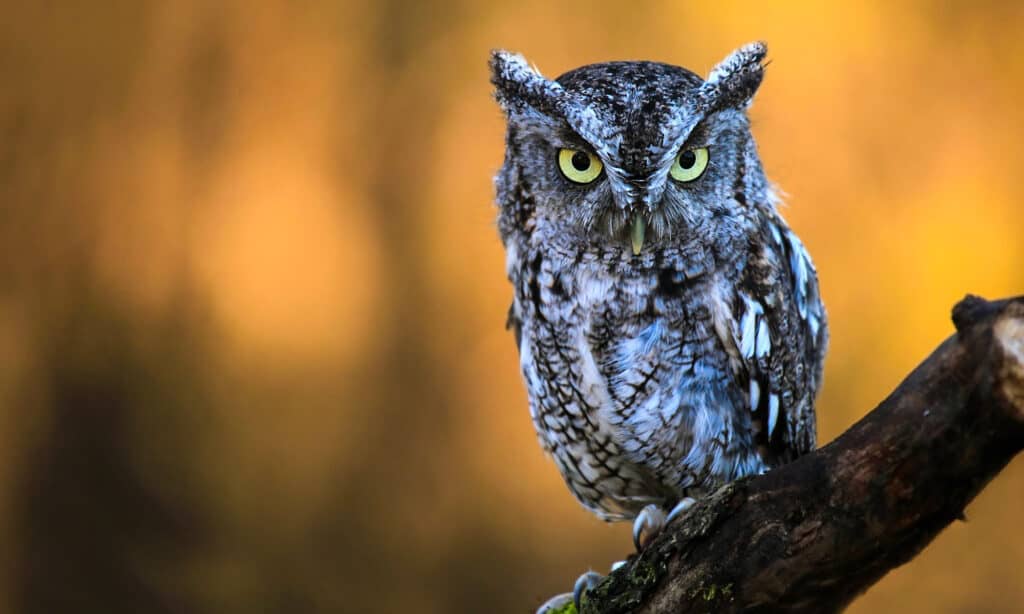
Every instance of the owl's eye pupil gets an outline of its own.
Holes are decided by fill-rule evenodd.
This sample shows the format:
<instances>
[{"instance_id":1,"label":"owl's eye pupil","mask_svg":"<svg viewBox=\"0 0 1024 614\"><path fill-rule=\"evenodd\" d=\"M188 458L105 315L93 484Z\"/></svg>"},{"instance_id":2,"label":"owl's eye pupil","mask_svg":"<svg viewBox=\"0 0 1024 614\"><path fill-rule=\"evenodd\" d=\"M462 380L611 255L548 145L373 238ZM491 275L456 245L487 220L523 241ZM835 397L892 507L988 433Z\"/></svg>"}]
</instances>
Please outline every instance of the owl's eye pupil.
<instances>
[{"instance_id":1,"label":"owl's eye pupil","mask_svg":"<svg viewBox=\"0 0 1024 614\"><path fill-rule=\"evenodd\" d=\"M679 164L681 168L685 169L689 169L693 167L696 162L696 154L691 150L686 150L679 155Z\"/></svg>"},{"instance_id":2,"label":"owl's eye pupil","mask_svg":"<svg viewBox=\"0 0 1024 614\"><path fill-rule=\"evenodd\" d=\"M585 171L591 166L589 155L582 151L576 151L571 158L571 162L574 168L579 171Z\"/></svg>"}]
</instances>

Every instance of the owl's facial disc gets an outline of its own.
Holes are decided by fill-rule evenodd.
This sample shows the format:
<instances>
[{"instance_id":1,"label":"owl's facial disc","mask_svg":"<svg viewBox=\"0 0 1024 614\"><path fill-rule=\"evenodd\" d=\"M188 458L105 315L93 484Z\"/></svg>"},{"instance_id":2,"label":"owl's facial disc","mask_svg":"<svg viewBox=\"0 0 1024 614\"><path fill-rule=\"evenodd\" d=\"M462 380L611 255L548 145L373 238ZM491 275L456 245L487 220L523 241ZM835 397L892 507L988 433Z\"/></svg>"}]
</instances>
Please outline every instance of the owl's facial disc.
<instances>
[{"instance_id":1,"label":"owl's facial disc","mask_svg":"<svg viewBox=\"0 0 1024 614\"><path fill-rule=\"evenodd\" d=\"M745 111L763 76L766 48L757 42L737 50L716 67L706 80L683 68L655 62L612 62L588 65L570 71L553 80L545 78L521 56L498 51L492 55L491 68L497 98L508 118L508 149L500 187L505 227L522 227L526 219L544 219L545 238L583 242L633 255L706 240L709 229L727 228L722 237L736 236L747 222L748 203L762 203L770 197L750 136Z\"/></svg>"},{"instance_id":2,"label":"owl's facial disc","mask_svg":"<svg viewBox=\"0 0 1024 614\"><path fill-rule=\"evenodd\" d=\"M498 52L492 58L492 76L499 100L509 116L510 140L518 142L517 160L534 160L520 167L546 197L535 200L556 225L577 236L638 254L677 241L693 240L712 215L720 216L721 202L728 200L734 187L724 182L734 166L732 124L742 134L742 110L761 79L763 48L755 45L731 57L706 80L683 68L652 62L613 62L580 67L549 81L520 57Z\"/></svg>"}]
</instances>

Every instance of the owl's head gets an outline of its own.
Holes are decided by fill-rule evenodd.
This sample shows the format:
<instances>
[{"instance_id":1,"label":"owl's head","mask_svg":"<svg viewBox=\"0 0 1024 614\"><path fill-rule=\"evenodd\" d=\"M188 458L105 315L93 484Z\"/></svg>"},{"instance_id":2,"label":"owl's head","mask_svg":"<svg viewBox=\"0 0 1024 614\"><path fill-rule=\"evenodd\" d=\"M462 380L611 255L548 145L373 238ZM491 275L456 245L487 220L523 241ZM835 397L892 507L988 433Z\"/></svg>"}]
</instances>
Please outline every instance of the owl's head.
<instances>
[{"instance_id":1,"label":"owl's head","mask_svg":"<svg viewBox=\"0 0 1024 614\"><path fill-rule=\"evenodd\" d=\"M628 247L637 255L647 246L697 240L706 233L741 235L743 225L754 216L744 210L767 202L767 187L750 133L745 111L763 78L766 46L754 42L735 51L713 69L706 81L687 69L654 62L614 62L583 66L549 81L519 55L501 51L492 53L491 68L496 97L508 118L507 156L498 181L503 233L543 220L552 233L602 245Z\"/></svg>"}]
</instances>

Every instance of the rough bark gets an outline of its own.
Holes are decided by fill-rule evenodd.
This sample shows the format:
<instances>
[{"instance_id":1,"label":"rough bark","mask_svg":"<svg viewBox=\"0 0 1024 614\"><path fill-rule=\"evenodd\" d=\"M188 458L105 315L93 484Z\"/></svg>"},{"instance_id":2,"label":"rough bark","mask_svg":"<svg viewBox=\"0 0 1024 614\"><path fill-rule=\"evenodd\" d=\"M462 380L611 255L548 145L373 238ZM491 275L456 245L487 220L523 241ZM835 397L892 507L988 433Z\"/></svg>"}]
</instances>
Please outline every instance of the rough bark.
<instances>
[{"instance_id":1,"label":"rough bark","mask_svg":"<svg viewBox=\"0 0 1024 614\"><path fill-rule=\"evenodd\" d=\"M954 307L953 318L957 331L934 351L886 400L832 443L768 474L734 482L715 492L673 523L647 547L583 598L583 614L623 612L657 613L761 611L765 612L838 612L890 570L914 558L946 525L963 516L963 509L1024 446L1024 297L993 302L969 296Z\"/></svg>"}]
</instances>

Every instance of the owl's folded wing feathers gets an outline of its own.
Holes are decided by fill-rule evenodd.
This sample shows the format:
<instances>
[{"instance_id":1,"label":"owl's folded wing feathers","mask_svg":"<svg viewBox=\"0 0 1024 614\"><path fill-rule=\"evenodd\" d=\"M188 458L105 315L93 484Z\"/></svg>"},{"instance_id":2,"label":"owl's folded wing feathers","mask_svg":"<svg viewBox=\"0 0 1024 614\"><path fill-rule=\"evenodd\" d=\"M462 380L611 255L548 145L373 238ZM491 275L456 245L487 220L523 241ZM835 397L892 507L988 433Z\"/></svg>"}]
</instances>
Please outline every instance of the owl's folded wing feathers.
<instances>
[{"instance_id":1,"label":"owl's folded wing feathers","mask_svg":"<svg viewBox=\"0 0 1024 614\"><path fill-rule=\"evenodd\" d=\"M742 283L737 286L733 303L734 320L733 334L741 359L740 377L745 378L749 393L749 407L760 430L756 438L773 464L788 461L813 449L815 445L814 397L820 383L822 367L827 341L827 331L824 310L819 294L816 273L807 251L797 237L778 216L766 220L771 241L759 247L748 263Z\"/></svg>"}]
</instances>

